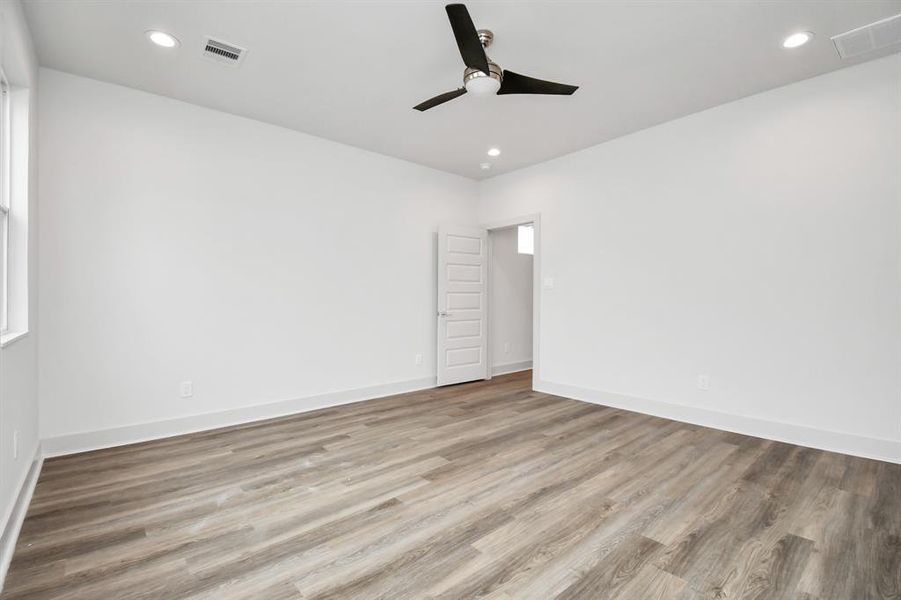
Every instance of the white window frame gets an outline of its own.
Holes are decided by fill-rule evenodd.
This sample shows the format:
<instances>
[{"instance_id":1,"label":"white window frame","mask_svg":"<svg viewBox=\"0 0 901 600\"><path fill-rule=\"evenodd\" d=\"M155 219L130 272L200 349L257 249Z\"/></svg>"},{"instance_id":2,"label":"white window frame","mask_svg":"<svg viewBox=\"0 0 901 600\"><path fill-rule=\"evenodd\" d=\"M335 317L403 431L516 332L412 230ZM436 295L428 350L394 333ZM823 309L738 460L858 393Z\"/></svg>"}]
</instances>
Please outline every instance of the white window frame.
<instances>
[{"instance_id":1,"label":"white window frame","mask_svg":"<svg viewBox=\"0 0 901 600\"><path fill-rule=\"evenodd\" d=\"M9 85L1 69L0 71L0 334L6 334L9 329L9 314L10 296L9 283L10 261L10 176L11 124L9 107L10 101Z\"/></svg>"}]
</instances>

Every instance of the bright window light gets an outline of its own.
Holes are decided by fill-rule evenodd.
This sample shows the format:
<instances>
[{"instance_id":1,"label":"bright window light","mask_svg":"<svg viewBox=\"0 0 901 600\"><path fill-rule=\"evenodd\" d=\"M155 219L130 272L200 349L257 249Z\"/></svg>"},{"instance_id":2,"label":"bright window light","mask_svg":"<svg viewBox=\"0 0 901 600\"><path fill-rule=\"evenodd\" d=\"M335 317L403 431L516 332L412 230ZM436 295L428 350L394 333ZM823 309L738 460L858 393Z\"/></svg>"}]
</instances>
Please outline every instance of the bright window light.
<instances>
[{"instance_id":1,"label":"bright window light","mask_svg":"<svg viewBox=\"0 0 901 600\"><path fill-rule=\"evenodd\" d=\"M9 269L10 265L9 238L10 221L9 180L10 162L9 157L11 146L10 141L9 92L7 83L0 70L0 334L6 334L9 327Z\"/></svg>"},{"instance_id":2,"label":"bright window light","mask_svg":"<svg viewBox=\"0 0 901 600\"><path fill-rule=\"evenodd\" d=\"M534 255L534 229L532 225L520 225L518 228L518 253L521 254Z\"/></svg>"},{"instance_id":3,"label":"bright window light","mask_svg":"<svg viewBox=\"0 0 901 600\"><path fill-rule=\"evenodd\" d=\"M28 333L28 286L27 282L28 264L28 193L25 184L27 180L28 132L29 123L28 104L30 90L11 86L0 68L0 88L2 92L0 106L0 346L6 346Z\"/></svg>"}]
</instances>

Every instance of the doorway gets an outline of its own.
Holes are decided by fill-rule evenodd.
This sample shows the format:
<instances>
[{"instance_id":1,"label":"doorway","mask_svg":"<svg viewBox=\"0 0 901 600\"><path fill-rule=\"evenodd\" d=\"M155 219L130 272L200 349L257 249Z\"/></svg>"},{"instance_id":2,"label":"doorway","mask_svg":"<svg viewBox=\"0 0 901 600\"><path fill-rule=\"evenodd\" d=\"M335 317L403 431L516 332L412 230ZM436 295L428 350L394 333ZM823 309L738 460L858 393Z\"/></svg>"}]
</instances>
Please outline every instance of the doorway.
<instances>
[{"instance_id":1,"label":"doorway","mask_svg":"<svg viewBox=\"0 0 901 600\"><path fill-rule=\"evenodd\" d=\"M488 319L489 335L488 353L491 376L530 370L533 362L533 307L534 265L534 225L530 222L488 229L489 253L489 315Z\"/></svg>"},{"instance_id":2,"label":"doorway","mask_svg":"<svg viewBox=\"0 0 901 600\"><path fill-rule=\"evenodd\" d=\"M540 313L540 227L539 214L492 223L479 228L442 225L438 231L437 334L437 386L490 378L494 375L531 369L533 384L539 379Z\"/></svg>"}]
</instances>

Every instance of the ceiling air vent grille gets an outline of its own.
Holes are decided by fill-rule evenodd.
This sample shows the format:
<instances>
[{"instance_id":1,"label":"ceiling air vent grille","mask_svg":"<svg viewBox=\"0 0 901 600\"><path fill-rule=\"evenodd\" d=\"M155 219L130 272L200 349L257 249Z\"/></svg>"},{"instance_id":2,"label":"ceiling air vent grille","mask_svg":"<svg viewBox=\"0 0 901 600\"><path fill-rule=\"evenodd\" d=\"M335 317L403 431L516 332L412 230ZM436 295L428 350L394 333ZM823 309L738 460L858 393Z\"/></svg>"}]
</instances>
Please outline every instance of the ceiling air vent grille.
<instances>
[{"instance_id":1,"label":"ceiling air vent grille","mask_svg":"<svg viewBox=\"0 0 901 600\"><path fill-rule=\"evenodd\" d=\"M235 45L208 37L205 42L205 46L203 52L204 57L220 63L229 65L236 66L242 62L246 53L246 49Z\"/></svg>"},{"instance_id":2,"label":"ceiling air vent grille","mask_svg":"<svg viewBox=\"0 0 901 600\"><path fill-rule=\"evenodd\" d=\"M888 47L901 44L901 14L899 14L832 37L833 42L840 57L845 59L853 58Z\"/></svg>"}]
</instances>

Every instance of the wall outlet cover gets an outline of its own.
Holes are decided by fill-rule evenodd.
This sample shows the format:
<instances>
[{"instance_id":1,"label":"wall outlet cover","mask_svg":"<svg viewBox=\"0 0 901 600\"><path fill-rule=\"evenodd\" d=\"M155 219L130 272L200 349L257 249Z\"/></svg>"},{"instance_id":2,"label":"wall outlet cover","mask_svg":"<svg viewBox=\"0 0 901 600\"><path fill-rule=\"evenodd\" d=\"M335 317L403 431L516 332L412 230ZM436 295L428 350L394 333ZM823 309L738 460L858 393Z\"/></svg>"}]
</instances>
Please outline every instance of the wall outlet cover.
<instances>
[{"instance_id":1,"label":"wall outlet cover","mask_svg":"<svg viewBox=\"0 0 901 600\"><path fill-rule=\"evenodd\" d=\"M704 374L700 374L697 378L697 386L699 390L706 391L710 389L710 380L709 375Z\"/></svg>"}]
</instances>

